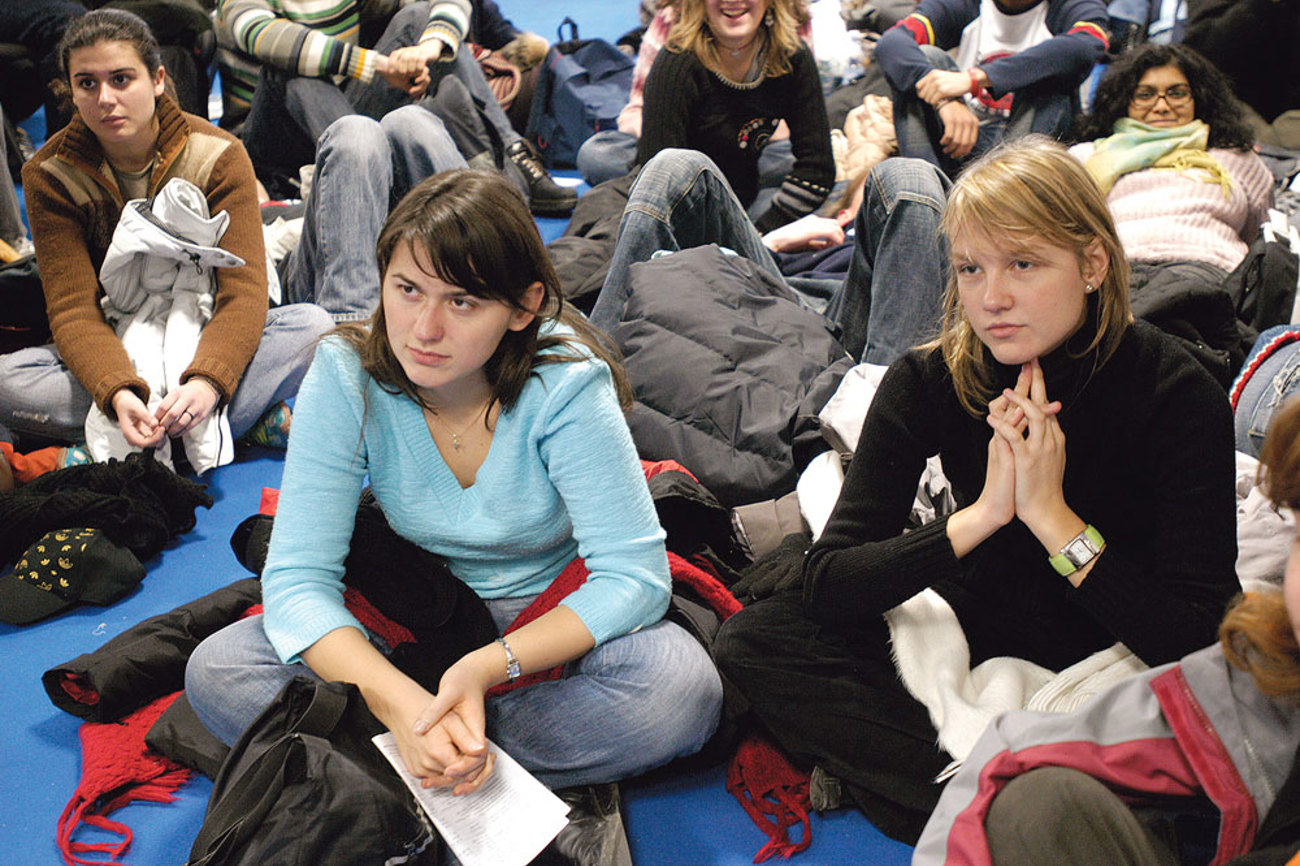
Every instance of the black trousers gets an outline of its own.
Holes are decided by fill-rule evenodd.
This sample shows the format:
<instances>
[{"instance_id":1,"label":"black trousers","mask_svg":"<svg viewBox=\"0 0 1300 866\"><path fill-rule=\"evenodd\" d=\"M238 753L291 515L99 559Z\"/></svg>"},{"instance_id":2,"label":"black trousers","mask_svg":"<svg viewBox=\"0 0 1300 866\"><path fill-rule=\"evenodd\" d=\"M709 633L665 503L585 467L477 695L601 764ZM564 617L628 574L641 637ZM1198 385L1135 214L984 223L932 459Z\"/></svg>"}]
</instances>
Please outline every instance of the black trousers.
<instances>
[{"instance_id":1,"label":"black trousers","mask_svg":"<svg viewBox=\"0 0 1300 866\"><path fill-rule=\"evenodd\" d=\"M807 766L818 765L841 780L857 805L879 830L896 839L913 845L943 788L933 780L952 760L937 744L937 733L925 708L904 689L890 656L888 630L883 618L850 634L841 634L816 624L804 614L799 593L789 591L752 604L725 622L714 643L715 658L723 677L728 717L739 723L756 722L790 755Z\"/></svg>"}]
</instances>

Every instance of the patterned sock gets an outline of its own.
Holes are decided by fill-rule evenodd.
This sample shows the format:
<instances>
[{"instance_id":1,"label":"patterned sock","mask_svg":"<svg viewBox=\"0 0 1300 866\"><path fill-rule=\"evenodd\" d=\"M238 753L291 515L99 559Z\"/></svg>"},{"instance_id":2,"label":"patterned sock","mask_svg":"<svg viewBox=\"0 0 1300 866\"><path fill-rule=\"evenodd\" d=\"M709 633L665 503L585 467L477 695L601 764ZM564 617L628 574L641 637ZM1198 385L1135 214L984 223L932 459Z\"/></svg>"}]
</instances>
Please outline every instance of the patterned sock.
<instances>
[{"instance_id":1,"label":"patterned sock","mask_svg":"<svg viewBox=\"0 0 1300 866\"><path fill-rule=\"evenodd\" d=\"M265 447L282 449L287 447L291 423L291 411L287 403L281 402L270 408L244 436L242 441L247 443Z\"/></svg>"},{"instance_id":2,"label":"patterned sock","mask_svg":"<svg viewBox=\"0 0 1300 866\"><path fill-rule=\"evenodd\" d=\"M63 469L68 467L93 463L93 457L84 445L73 445L57 449L55 469Z\"/></svg>"}]
</instances>

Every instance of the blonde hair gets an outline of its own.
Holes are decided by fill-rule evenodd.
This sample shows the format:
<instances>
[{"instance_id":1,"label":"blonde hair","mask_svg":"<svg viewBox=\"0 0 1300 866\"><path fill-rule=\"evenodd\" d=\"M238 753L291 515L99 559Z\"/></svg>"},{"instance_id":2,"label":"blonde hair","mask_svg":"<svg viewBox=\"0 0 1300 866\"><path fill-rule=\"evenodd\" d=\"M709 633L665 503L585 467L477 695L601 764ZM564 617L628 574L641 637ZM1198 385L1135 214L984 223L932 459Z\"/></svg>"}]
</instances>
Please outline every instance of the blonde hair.
<instances>
[{"instance_id":1,"label":"blonde hair","mask_svg":"<svg viewBox=\"0 0 1300 866\"><path fill-rule=\"evenodd\" d=\"M791 60L803 44L799 33L810 21L806 0L770 0L768 10L772 23L768 25L766 15L762 26L766 31L767 42L762 70L763 77L775 77L789 73L792 69ZM726 77L708 21L705 0L678 0L677 5L677 19L669 31L665 47L676 52L691 51L713 74Z\"/></svg>"},{"instance_id":2,"label":"blonde hair","mask_svg":"<svg viewBox=\"0 0 1300 866\"><path fill-rule=\"evenodd\" d=\"M941 227L949 242L965 231L1011 242L1037 240L1075 252L1082 266L1086 250L1098 240L1110 261L1107 274L1089 301L1089 315L1095 316L1096 332L1090 343L1079 351L1079 358L1095 351L1097 368L1110 358L1133 319L1129 302L1129 267L1105 198L1087 171L1062 145L1042 135L1031 135L999 145L967 167L953 187L942 216ZM927 347L942 351L961 404L973 416L982 417L995 391L994 361L970 324L958 296L955 269L951 268L944 297L941 335Z\"/></svg>"},{"instance_id":3,"label":"blonde hair","mask_svg":"<svg viewBox=\"0 0 1300 866\"><path fill-rule=\"evenodd\" d=\"M1228 612L1220 627L1219 638L1225 656L1231 664L1249 673L1263 694L1300 700L1300 649L1291 620L1280 591L1248 594ZM1279 507L1300 508L1300 399L1291 399L1273 419L1260 456L1259 482L1273 503Z\"/></svg>"}]
</instances>

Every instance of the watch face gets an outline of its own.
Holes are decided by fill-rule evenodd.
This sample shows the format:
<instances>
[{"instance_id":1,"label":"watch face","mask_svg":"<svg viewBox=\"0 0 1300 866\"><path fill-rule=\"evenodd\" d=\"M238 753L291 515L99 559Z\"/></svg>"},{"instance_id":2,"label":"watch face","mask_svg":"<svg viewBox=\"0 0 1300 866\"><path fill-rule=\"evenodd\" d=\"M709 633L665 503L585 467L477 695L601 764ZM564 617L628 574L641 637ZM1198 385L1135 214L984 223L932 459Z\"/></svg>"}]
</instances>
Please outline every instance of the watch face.
<instances>
[{"instance_id":1,"label":"watch face","mask_svg":"<svg viewBox=\"0 0 1300 866\"><path fill-rule=\"evenodd\" d=\"M1081 535L1068 544L1062 552L1076 567L1080 567L1096 556L1099 550L1088 537Z\"/></svg>"}]
</instances>

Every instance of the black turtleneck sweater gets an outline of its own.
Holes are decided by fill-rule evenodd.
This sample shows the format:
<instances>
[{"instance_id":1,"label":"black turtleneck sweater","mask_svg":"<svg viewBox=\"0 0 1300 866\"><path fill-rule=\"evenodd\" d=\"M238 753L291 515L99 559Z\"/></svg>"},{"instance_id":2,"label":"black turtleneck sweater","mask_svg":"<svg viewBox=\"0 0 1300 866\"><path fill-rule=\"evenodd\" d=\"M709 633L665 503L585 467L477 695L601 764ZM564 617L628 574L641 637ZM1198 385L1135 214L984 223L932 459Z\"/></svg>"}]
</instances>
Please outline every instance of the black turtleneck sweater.
<instances>
[{"instance_id":1,"label":"black turtleneck sweater","mask_svg":"<svg viewBox=\"0 0 1300 866\"><path fill-rule=\"evenodd\" d=\"M835 510L805 565L805 604L812 618L840 629L876 616L930 586L954 608L970 643L972 666L993 656L1018 656L1057 671L1120 640L1150 666L1168 662L1213 642L1225 605L1237 590L1233 428L1230 408L1221 388L1194 359L1159 330L1141 321L1129 328L1113 357L1094 373L1092 356L1073 360L1063 348L1042 360L1049 398L1064 401L1058 419L1066 438L1065 501L1082 519L1098 527L1108 546L1078 589L1054 571L1040 542L1015 518L959 562L946 536L946 518L903 535L919 478L929 457L938 453L960 508L975 502L983 487L991 428L961 408L941 353L915 349L891 365L874 398ZM1019 369L998 366L1003 384L1012 386Z\"/></svg>"}]
</instances>

